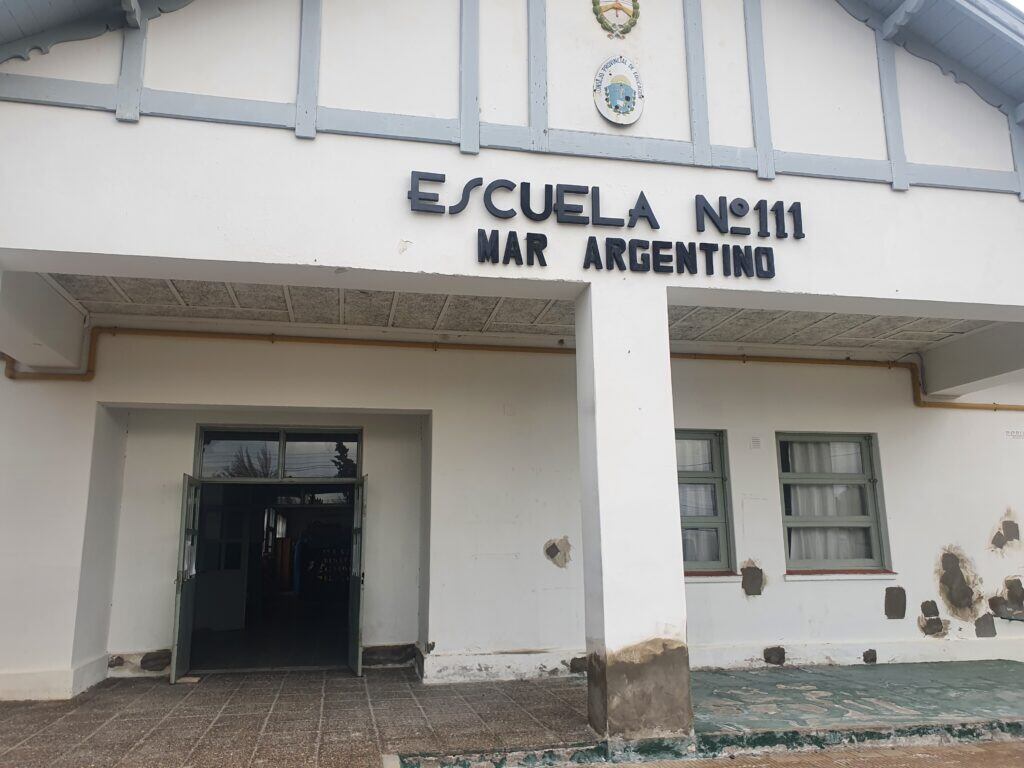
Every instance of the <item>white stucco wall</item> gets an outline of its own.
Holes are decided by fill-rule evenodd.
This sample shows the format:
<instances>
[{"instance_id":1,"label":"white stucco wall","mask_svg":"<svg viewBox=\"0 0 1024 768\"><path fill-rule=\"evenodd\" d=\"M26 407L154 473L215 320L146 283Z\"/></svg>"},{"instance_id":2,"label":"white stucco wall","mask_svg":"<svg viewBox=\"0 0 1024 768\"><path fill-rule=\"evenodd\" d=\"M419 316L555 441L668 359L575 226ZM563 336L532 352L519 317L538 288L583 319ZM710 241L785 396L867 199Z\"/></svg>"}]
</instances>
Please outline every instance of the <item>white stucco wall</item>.
<instances>
[{"instance_id":1,"label":"white stucco wall","mask_svg":"<svg viewBox=\"0 0 1024 768\"><path fill-rule=\"evenodd\" d=\"M1014 166L1006 116L985 102L966 85L956 83L952 77L943 74L936 65L913 56L902 49L896 49L896 66L907 159L912 162L1003 170L1012 170Z\"/></svg>"},{"instance_id":2,"label":"white stucco wall","mask_svg":"<svg viewBox=\"0 0 1024 768\"><path fill-rule=\"evenodd\" d=\"M411 5L405 0L377 0L367 3L352 3L345 0L325 0L323 6L319 100L324 106L348 109L450 118L458 115L459 73L459 0L438 0L427 7Z\"/></svg>"},{"instance_id":3,"label":"white stucco wall","mask_svg":"<svg viewBox=\"0 0 1024 768\"><path fill-rule=\"evenodd\" d=\"M767 0L764 4L765 50L773 143L777 149L818 154L879 159L887 158L874 35L870 29L850 16L838 3L818 0Z\"/></svg>"},{"instance_id":4,"label":"white stucco wall","mask_svg":"<svg viewBox=\"0 0 1024 768\"><path fill-rule=\"evenodd\" d=\"M583 650L583 593L573 356L338 347L326 356L318 346L119 338L103 340L97 380L91 384L4 383L0 398L6 425L21 437L4 454L3 493L18 511L0 563L9 588L0 591L4 615L21 618L26 632L4 634L0 648L0 691L48 692L40 686L70 671L97 399L132 411L108 650L134 652L168 646L181 475L191 464L195 423L213 416L250 421L255 408L270 422L311 423L319 418L308 411L270 412L271 407L430 411L432 418L429 552L428 674L437 679L535 674L558 668ZM1024 429L1024 415L1005 413L960 413L914 409L905 372L675 361L673 367L676 426L725 430L728 437L738 562L756 561L768 577L763 597L746 597L736 579L697 579L686 584L689 641L695 666L759 664L762 648L781 643L794 663L854 662L870 647L886 662L957 658L1024 658L1024 630L997 620L998 639L974 639L973 625L953 619L948 639L925 638L916 625L920 601L939 598L935 569L943 546L958 545L970 559L985 597L997 593L1006 577L1024 575L1024 551L1019 544L994 552L987 545L1004 512L1024 509L1016 477L1024 442L1008 439L1006 431ZM774 437L779 430L876 432L895 575L797 581L785 575ZM386 505L388 466L408 475L392 499L403 511L393 539L370 529L368 567L394 572L368 572L368 591L392 576L402 589L367 612L368 642L411 642L417 639L417 556L422 528L415 519L423 486L413 483L424 458L417 447L420 418L363 415L372 507ZM886 620L882 606L887 585L906 588L909 614L901 621ZM542 551L546 540L563 536L576 548L565 570L548 561ZM140 412L140 404L189 405L190 411ZM50 469L57 460L66 471L55 484ZM999 393L1024 402L1024 389ZM245 414L224 410L229 403L249 409Z\"/></svg>"},{"instance_id":5,"label":"white stucco wall","mask_svg":"<svg viewBox=\"0 0 1024 768\"><path fill-rule=\"evenodd\" d=\"M260 99L277 102L294 102L297 87L300 0L218 0L194 3L154 20L148 32L144 81L147 88L238 98Z\"/></svg>"},{"instance_id":6,"label":"white stucco wall","mask_svg":"<svg viewBox=\"0 0 1024 768\"><path fill-rule=\"evenodd\" d=\"M702 13L710 131L712 144L728 146L753 147L752 122L744 24L743 0L702 0Z\"/></svg>"},{"instance_id":7,"label":"white stucco wall","mask_svg":"<svg viewBox=\"0 0 1024 768\"><path fill-rule=\"evenodd\" d=\"M529 120L528 71L527 0L501 0L497 2L481 2L480 7L480 119L485 122L513 125L527 125Z\"/></svg>"}]
</instances>

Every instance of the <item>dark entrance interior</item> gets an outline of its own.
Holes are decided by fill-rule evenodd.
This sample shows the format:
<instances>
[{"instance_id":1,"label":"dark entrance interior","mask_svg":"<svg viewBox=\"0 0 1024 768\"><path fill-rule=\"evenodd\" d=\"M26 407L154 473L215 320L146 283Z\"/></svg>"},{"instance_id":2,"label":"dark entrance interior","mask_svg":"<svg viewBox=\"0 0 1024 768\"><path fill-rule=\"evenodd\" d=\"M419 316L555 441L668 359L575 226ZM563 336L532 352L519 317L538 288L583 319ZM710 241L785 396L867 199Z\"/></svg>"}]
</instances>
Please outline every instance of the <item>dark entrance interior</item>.
<instances>
[{"instance_id":1,"label":"dark entrance interior","mask_svg":"<svg viewBox=\"0 0 1024 768\"><path fill-rule=\"evenodd\" d=\"M348 660L350 584L356 487L352 485L280 484L203 482L200 499L190 668L196 671L239 669L344 666Z\"/></svg>"}]
</instances>

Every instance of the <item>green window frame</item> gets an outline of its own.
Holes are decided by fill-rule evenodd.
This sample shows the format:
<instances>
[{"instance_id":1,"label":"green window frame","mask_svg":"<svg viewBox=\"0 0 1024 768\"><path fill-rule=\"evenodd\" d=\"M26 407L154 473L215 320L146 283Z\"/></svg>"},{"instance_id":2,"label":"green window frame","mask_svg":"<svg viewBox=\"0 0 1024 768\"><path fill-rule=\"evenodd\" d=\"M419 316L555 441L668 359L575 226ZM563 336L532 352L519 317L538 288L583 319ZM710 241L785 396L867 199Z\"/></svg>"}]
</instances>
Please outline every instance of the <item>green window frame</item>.
<instances>
[{"instance_id":1,"label":"green window frame","mask_svg":"<svg viewBox=\"0 0 1024 768\"><path fill-rule=\"evenodd\" d=\"M791 432L776 434L776 441L787 572L811 572L888 571L890 565L888 541L879 468L880 464L876 436L869 434Z\"/></svg>"},{"instance_id":2,"label":"green window frame","mask_svg":"<svg viewBox=\"0 0 1024 768\"><path fill-rule=\"evenodd\" d=\"M731 516L726 441L724 431L677 429L675 433L677 448L677 472L680 508L680 526L684 550L684 571L688 573L706 572L727 574L733 572ZM681 441L707 442L709 462L698 467L681 465ZM711 500L711 504L701 507L703 514L688 514L685 500L689 494L702 501ZM709 556L714 551L715 556L699 558L693 555L702 549ZM685 556L689 550L691 557Z\"/></svg>"}]
</instances>

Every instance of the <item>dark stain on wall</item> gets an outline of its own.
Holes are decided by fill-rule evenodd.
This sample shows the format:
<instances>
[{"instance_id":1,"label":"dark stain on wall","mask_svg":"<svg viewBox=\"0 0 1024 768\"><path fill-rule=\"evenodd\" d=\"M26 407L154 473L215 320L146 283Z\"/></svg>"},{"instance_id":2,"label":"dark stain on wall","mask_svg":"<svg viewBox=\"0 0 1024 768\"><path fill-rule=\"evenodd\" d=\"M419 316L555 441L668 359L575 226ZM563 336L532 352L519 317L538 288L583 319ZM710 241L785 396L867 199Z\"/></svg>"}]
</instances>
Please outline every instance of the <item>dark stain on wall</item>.
<instances>
[{"instance_id":1,"label":"dark stain on wall","mask_svg":"<svg viewBox=\"0 0 1024 768\"><path fill-rule=\"evenodd\" d=\"M1003 592L988 599L989 608L996 617L1003 619L1024 621L1024 585L1019 577L1005 579Z\"/></svg>"},{"instance_id":2,"label":"dark stain on wall","mask_svg":"<svg viewBox=\"0 0 1024 768\"><path fill-rule=\"evenodd\" d=\"M932 600L922 602L921 607L921 615L918 619L918 625L923 634L932 637L945 637L948 632L949 626L949 621L939 618L939 610L936 602Z\"/></svg>"},{"instance_id":3,"label":"dark stain on wall","mask_svg":"<svg viewBox=\"0 0 1024 768\"><path fill-rule=\"evenodd\" d=\"M781 666L785 664L786 657L786 653L784 648L780 646L775 646L773 647L765 648L763 654L764 660L767 664Z\"/></svg>"},{"instance_id":4,"label":"dark stain on wall","mask_svg":"<svg viewBox=\"0 0 1024 768\"><path fill-rule=\"evenodd\" d=\"M906 610L907 602L905 589L898 586L885 588L885 614L887 619L894 620L900 620L906 618Z\"/></svg>"},{"instance_id":5,"label":"dark stain on wall","mask_svg":"<svg viewBox=\"0 0 1024 768\"><path fill-rule=\"evenodd\" d=\"M122 655L111 655L108 660L108 668L118 668L124 666L125 660Z\"/></svg>"},{"instance_id":6,"label":"dark stain on wall","mask_svg":"<svg viewBox=\"0 0 1024 768\"><path fill-rule=\"evenodd\" d=\"M741 585L744 592L747 596L758 596L762 595L765 583L765 579L763 571L757 564L752 561L748 561L741 569Z\"/></svg>"},{"instance_id":7,"label":"dark stain on wall","mask_svg":"<svg viewBox=\"0 0 1024 768\"><path fill-rule=\"evenodd\" d=\"M937 572L939 583L939 593L950 614L964 621L972 621L978 616L983 597L975 588L979 584L970 561L958 548L950 547L941 554Z\"/></svg>"},{"instance_id":8,"label":"dark stain on wall","mask_svg":"<svg viewBox=\"0 0 1024 768\"><path fill-rule=\"evenodd\" d=\"M1020 542L1020 528L1018 523L1014 518L1013 510L1008 508L1006 514L1002 520L993 535L991 541L991 545L994 550L1001 551L1009 545Z\"/></svg>"},{"instance_id":9,"label":"dark stain on wall","mask_svg":"<svg viewBox=\"0 0 1024 768\"><path fill-rule=\"evenodd\" d=\"M877 651L874 649L869 649L863 652L863 660L865 664L871 665L877 663Z\"/></svg>"},{"instance_id":10,"label":"dark stain on wall","mask_svg":"<svg viewBox=\"0 0 1024 768\"><path fill-rule=\"evenodd\" d=\"M547 559L559 568L566 568L571 559L571 553L572 547L567 536L562 538L548 540L545 544L543 550Z\"/></svg>"},{"instance_id":11,"label":"dark stain on wall","mask_svg":"<svg viewBox=\"0 0 1024 768\"><path fill-rule=\"evenodd\" d=\"M573 674L583 674L587 672L587 656L573 657L569 663L569 671Z\"/></svg>"},{"instance_id":12,"label":"dark stain on wall","mask_svg":"<svg viewBox=\"0 0 1024 768\"><path fill-rule=\"evenodd\" d=\"M975 622L975 633L978 638L993 638L997 635L993 614L987 613L979 617Z\"/></svg>"},{"instance_id":13,"label":"dark stain on wall","mask_svg":"<svg viewBox=\"0 0 1024 768\"><path fill-rule=\"evenodd\" d=\"M693 721L689 684L690 667L687 645L677 640L654 638L608 655L607 659L600 653L589 653L587 667L591 725L599 734L635 738L688 735Z\"/></svg>"}]
</instances>

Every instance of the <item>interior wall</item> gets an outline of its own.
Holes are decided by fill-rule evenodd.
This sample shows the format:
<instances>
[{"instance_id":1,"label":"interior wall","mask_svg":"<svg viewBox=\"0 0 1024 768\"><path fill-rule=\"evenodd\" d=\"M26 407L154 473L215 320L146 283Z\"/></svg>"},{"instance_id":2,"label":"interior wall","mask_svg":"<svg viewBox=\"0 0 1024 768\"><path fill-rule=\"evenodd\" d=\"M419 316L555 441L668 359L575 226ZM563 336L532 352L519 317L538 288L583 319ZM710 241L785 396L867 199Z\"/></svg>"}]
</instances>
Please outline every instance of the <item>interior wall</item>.
<instances>
[{"instance_id":1,"label":"interior wall","mask_svg":"<svg viewBox=\"0 0 1024 768\"><path fill-rule=\"evenodd\" d=\"M415 415L375 415L339 411L303 412L218 410L132 409L129 415L124 501L108 647L116 654L135 654L169 648L172 636L175 574L179 535L182 475L192 473L198 424L238 424L358 427L363 428L362 471L368 476L367 521L364 544L366 581L363 626L365 646L415 644L418 632L420 518L423 514L421 486L423 417Z\"/></svg>"}]
</instances>

